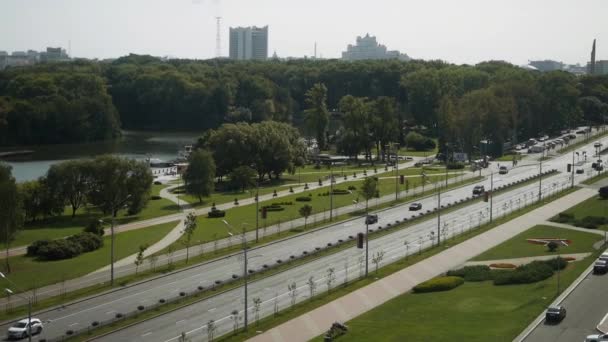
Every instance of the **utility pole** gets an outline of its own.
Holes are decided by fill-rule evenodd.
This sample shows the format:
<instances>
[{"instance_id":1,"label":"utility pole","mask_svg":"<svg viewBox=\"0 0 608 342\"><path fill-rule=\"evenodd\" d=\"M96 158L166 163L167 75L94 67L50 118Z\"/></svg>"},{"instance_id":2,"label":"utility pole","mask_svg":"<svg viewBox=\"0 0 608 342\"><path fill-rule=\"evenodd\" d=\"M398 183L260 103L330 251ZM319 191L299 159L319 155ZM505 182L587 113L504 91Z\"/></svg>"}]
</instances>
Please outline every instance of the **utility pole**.
<instances>
[{"instance_id":1,"label":"utility pole","mask_svg":"<svg viewBox=\"0 0 608 342\"><path fill-rule=\"evenodd\" d=\"M366 254L365 274L366 278L368 276L368 272L369 254L369 237L368 239L369 233L369 226L367 218L368 214L368 201L366 198L366 221L365 219L366 225L366 232L365 237L366 241L365 246L366 244L366 250L365 254Z\"/></svg>"},{"instance_id":2,"label":"utility pole","mask_svg":"<svg viewBox=\"0 0 608 342\"><path fill-rule=\"evenodd\" d=\"M399 200L398 199L399 193L399 186L398 188L399 179L398 181L399 176L398 161L399 161L398 154L399 148L399 144L397 143L394 145L396 146L395 159L396 174L395 177L395 185L396 189L395 194L395 201ZM390 155L389 153L389 157L390 159Z\"/></svg>"},{"instance_id":3,"label":"utility pole","mask_svg":"<svg viewBox=\"0 0 608 342\"><path fill-rule=\"evenodd\" d=\"M440 222L441 218L440 214L441 208L440 204L441 202L441 188L439 185L438 189L438 193L437 212L437 238L438 242L437 244L439 247L440 243Z\"/></svg>"},{"instance_id":4,"label":"utility pole","mask_svg":"<svg viewBox=\"0 0 608 342\"><path fill-rule=\"evenodd\" d=\"M491 184L489 198L490 196L490 223L492 222L493 218L493 171L491 174Z\"/></svg>"},{"instance_id":5,"label":"utility pole","mask_svg":"<svg viewBox=\"0 0 608 342\"><path fill-rule=\"evenodd\" d=\"M333 169L331 169L331 165L332 166L330 163L330 212L329 221L332 222L333 218L333 184L334 180L333 173Z\"/></svg>"},{"instance_id":6,"label":"utility pole","mask_svg":"<svg viewBox=\"0 0 608 342\"><path fill-rule=\"evenodd\" d=\"M259 179L256 184L256 234L255 232L256 238L256 243L258 243L259 239Z\"/></svg>"},{"instance_id":7,"label":"utility pole","mask_svg":"<svg viewBox=\"0 0 608 342\"><path fill-rule=\"evenodd\" d=\"M248 327L248 282L247 259L247 250L246 231L244 227L243 230L242 236L243 242L244 265L243 274L244 272L244 326L244 330L247 331Z\"/></svg>"},{"instance_id":8,"label":"utility pole","mask_svg":"<svg viewBox=\"0 0 608 342\"><path fill-rule=\"evenodd\" d=\"M539 204L542 199L542 162L544 157L545 151L545 142L543 142L543 149L541 155L539 166L539 187L538 198Z\"/></svg>"},{"instance_id":9,"label":"utility pole","mask_svg":"<svg viewBox=\"0 0 608 342\"><path fill-rule=\"evenodd\" d=\"M571 175L571 188L575 187L574 186L574 178L575 172L574 167L575 169L574 160L575 153L573 150L572 157Z\"/></svg>"}]
</instances>

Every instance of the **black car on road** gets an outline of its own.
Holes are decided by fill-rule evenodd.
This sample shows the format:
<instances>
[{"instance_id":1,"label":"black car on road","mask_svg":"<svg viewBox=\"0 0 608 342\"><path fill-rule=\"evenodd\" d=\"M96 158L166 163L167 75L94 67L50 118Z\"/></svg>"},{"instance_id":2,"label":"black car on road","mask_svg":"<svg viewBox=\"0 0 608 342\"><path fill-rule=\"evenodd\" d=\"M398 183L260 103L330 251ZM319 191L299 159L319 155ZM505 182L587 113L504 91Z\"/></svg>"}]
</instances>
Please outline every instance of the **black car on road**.
<instances>
[{"instance_id":1,"label":"black car on road","mask_svg":"<svg viewBox=\"0 0 608 342\"><path fill-rule=\"evenodd\" d=\"M422 209L422 204L420 203L413 203L409 206L409 210L412 211L417 211L421 209Z\"/></svg>"},{"instance_id":2,"label":"black car on road","mask_svg":"<svg viewBox=\"0 0 608 342\"><path fill-rule=\"evenodd\" d=\"M484 193L485 191L485 187L482 185L478 185L473 188L473 195L480 195Z\"/></svg>"},{"instance_id":3,"label":"black car on road","mask_svg":"<svg viewBox=\"0 0 608 342\"><path fill-rule=\"evenodd\" d=\"M566 310L564 306L552 306L547 309L545 319L547 323L558 323L562 321L565 318L566 314Z\"/></svg>"},{"instance_id":4,"label":"black car on road","mask_svg":"<svg viewBox=\"0 0 608 342\"><path fill-rule=\"evenodd\" d=\"M374 214L369 214L371 215L367 215L366 218L365 223L369 225L372 224L377 223L378 221L378 216Z\"/></svg>"}]
</instances>

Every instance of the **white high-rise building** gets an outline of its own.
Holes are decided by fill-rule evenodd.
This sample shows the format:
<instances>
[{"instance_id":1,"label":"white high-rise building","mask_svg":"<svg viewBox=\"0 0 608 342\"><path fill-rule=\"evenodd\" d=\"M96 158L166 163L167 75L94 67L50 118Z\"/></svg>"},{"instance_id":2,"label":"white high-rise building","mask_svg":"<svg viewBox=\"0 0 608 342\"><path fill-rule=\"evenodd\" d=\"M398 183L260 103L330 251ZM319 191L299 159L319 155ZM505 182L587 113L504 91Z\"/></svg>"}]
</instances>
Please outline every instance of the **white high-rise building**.
<instances>
[{"instance_id":1,"label":"white high-rise building","mask_svg":"<svg viewBox=\"0 0 608 342\"><path fill-rule=\"evenodd\" d=\"M259 60L264 60L268 58L268 26L261 27L261 28L253 26L254 27L242 27L230 28L229 56L231 59L246 60L252 59Z\"/></svg>"}]
</instances>

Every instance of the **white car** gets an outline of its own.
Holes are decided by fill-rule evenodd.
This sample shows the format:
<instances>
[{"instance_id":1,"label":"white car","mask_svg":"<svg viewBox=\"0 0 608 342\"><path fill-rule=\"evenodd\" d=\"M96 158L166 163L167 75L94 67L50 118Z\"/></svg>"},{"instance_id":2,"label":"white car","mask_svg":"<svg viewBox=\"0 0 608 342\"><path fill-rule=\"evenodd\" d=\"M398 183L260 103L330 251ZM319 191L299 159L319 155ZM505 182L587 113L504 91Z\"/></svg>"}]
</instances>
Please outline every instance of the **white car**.
<instances>
[{"instance_id":1,"label":"white car","mask_svg":"<svg viewBox=\"0 0 608 342\"><path fill-rule=\"evenodd\" d=\"M28 337L29 328L28 330L28 319L23 319L15 323L8 330L8 339L15 338L20 339ZM31 318L31 331L32 335L42 333L43 325L40 319L35 318Z\"/></svg>"},{"instance_id":2,"label":"white car","mask_svg":"<svg viewBox=\"0 0 608 342\"><path fill-rule=\"evenodd\" d=\"M588 335L584 341L585 342L599 342L608 341L608 334L603 334L601 335L595 334L593 335Z\"/></svg>"}]
</instances>

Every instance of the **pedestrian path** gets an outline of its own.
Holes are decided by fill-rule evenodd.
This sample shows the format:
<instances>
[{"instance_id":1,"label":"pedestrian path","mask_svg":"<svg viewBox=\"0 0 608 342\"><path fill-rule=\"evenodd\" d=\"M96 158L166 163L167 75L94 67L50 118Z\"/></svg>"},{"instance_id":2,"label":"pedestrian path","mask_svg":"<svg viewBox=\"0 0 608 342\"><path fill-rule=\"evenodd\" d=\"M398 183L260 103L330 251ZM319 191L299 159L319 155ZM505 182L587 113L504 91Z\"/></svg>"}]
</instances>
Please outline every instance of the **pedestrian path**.
<instances>
[{"instance_id":1,"label":"pedestrian path","mask_svg":"<svg viewBox=\"0 0 608 342\"><path fill-rule=\"evenodd\" d=\"M416 285L439 275L462 264L479 254L491 248L536 225L541 224L560 212L595 195L596 191L588 189L581 189L559 199L461 243L413 265L311 311L260 334L249 341L258 342L280 342L287 341L291 342L306 341L322 334L336 321L348 321L376 307L397 296L408 292Z\"/></svg>"}]
</instances>

